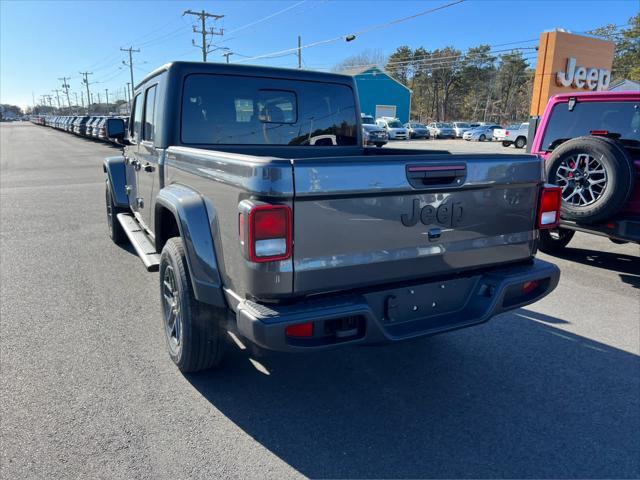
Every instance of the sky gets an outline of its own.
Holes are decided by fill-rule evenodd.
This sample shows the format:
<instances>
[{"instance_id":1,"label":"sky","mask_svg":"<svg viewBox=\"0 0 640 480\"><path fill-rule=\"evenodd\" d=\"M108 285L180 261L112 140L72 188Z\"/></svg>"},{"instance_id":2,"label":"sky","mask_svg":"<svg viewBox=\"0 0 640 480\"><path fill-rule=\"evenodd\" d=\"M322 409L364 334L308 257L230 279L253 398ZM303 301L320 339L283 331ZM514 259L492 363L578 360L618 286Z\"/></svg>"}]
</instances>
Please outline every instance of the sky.
<instances>
[{"instance_id":1,"label":"sky","mask_svg":"<svg viewBox=\"0 0 640 480\"><path fill-rule=\"evenodd\" d=\"M638 12L640 3L636 0L586 0L510 1L470 0L388 26L389 22L457 1L347 0L177 1L54 1L0 0L0 102L26 107L45 94L56 95L52 90L62 88L62 77L69 77L71 101L84 90L79 72L89 71L90 91L104 100L105 89L109 90L110 99L123 98L126 82L130 81L129 68L121 63L129 57L119 49L132 46L141 50L133 54L135 83L162 64L175 60L201 61L201 50L191 45L193 40L200 44L200 35L191 32L197 18L182 14L188 9L224 15L222 19L207 24L225 32L213 39L218 49L210 54L209 61L225 61L223 46L235 53L229 58L233 62L296 68L297 64L296 52L287 52L275 57L256 59L250 57L296 48L299 34L304 46L327 40L333 41L302 49L303 67L315 69L329 69L347 57L369 50L390 54L400 45L433 49L451 46L463 50L481 44L498 45L519 41L509 46L495 46L496 51L514 47L535 47L541 32L557 28L582 32L607 24L623 25ZM340 37L357 32L355 40L348 42ZM523 50L535 62L534 50Z\"/></svg>"}]
</instances>

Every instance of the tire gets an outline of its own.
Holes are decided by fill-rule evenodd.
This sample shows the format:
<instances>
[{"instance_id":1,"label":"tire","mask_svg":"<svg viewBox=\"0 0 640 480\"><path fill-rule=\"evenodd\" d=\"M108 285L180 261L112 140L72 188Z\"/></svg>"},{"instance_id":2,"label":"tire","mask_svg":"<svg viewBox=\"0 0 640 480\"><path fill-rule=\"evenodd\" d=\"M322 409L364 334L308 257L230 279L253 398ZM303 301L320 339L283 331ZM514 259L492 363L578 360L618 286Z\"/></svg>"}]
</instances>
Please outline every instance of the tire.
<instances>
[{"instance_id":1,"label":"tire","mask_svg":"<svg viewBox=\"0 0 640 480\"><path fill-rule=\"evenodd\" d=\"M502 144L503 147L509 147L511 144L511 142L507 141L503 141Z\"/></svg>"},{"instance_id":2,"label":"tire","mask_svg":"<svg viewBox=\"0 0 640 480\"><path fill-rule=\"evenodd\" d=\"M622 146L614 140L607 138L586 136L569 140L557 147L547 162L547 176L549 183L563 187L561 218L586 223L597 223L605 220L617 213L628 200L634 188L634 166L631 158Z\"/></svg>"},{"instance_id":3,"label":"tire","mask_svg":"<svg viewBox=\"0 0 640 480\"><path fill-rule=\"evenodd\" d=\"M482 133L479 137L479 141L482 142L484 142L486 140L486 136L483 134Z\"/></svg>"},{"instance_id":4,"label":"tire","mask_svg":"<svg viewBox=\"0 0 640 480\"><path fill-rule=\"evenodd\" d=\"M549 254L556 254L563 250L571 240L575 233L575 231L566 229L558 228L559 229L547 230L540 230L539 249L543 252Z\"/></svg>"},{"instance_id":5,"label":"tire","mask_svg":"<svg viewBox=\"0 0 640 480\"><path fill-rule=\"evenodd\" d=\"M526 138L521 136L522 137L518 137L515 142L515 148L520 149L524 148L526 145Z\"/></svg>"},{"instance_id":6,"label":"tire","mask_svg":"<svg viewBox=\"0 0 640 480\"><path fill-rule=\"evenodd\" d=\"M382 144L378 144L380 143L376 144L376 147L380 148L384 145Z\"/></svg>"},{"instance_id":7,"label":"tire","mask_svg":"<svg viewBox=\"0 0 640 480\"><path fill-rule=\"evenodd\" d=\"M188 271L183 243L180 238L175 237L168 240L162 251L159 269L160 277L160 298L162 307L163 327L170 357L182 373L194 372L212 368L218 365L222 359L224 351L223 332L224 310L199 302L195 298Z\"/></svg>"},{"instance_id":8,"label":"tire","mask_svg":"<svg viewBox=\"0 0 640 480\"><path fill-rule=\"evenodd\" d=\"M128 241L128 238L120 223L116 217L118 213L122 213L126 210L115 206L109 181L107 179L105 189L105 199L108 231L110 237L115 244L121 245Z\"/></svg>"}]
</instances>

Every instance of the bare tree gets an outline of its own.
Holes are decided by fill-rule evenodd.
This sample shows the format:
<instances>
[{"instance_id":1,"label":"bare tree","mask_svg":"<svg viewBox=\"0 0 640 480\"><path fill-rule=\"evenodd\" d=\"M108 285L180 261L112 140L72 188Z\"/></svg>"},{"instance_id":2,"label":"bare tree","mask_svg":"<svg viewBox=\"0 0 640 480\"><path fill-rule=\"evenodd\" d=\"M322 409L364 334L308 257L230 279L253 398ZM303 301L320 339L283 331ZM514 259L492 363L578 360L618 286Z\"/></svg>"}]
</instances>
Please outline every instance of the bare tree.
<instances>
[{"instance_id":1,"label":"bare tree","mask_svg":"<svg viewBox=\"0 0 640 480\"><path fill-rule=\"evenodd\" d=\"M381 50L373 50L369 49L361 52L361 53L348 57L336 65L333 69L335 71L342 71L367 66L378 66L382 67L386 62L386 57Z\"/></svg>"}]
</instances>

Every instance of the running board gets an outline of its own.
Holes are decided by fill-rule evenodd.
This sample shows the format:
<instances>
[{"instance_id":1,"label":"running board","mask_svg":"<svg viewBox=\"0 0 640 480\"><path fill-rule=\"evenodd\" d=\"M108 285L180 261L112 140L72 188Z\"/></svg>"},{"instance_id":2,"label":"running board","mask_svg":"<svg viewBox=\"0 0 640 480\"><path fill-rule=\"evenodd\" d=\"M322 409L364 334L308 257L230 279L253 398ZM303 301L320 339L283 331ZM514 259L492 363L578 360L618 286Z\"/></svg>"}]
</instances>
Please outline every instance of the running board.
<instances>
[{"instance_id":1,"label":"running board","mask_svg":"<svg viewBox=\"0 0 640 480\"><path fill-rule=\"evenodd\" d=\"M154 246L133 216L126 213L119 213L117 216L118 221L124 230L135 250L137 254L140 258L148 271L158 271L160 259L160 255L156 251Z\"/></svg>"}]
</instances>

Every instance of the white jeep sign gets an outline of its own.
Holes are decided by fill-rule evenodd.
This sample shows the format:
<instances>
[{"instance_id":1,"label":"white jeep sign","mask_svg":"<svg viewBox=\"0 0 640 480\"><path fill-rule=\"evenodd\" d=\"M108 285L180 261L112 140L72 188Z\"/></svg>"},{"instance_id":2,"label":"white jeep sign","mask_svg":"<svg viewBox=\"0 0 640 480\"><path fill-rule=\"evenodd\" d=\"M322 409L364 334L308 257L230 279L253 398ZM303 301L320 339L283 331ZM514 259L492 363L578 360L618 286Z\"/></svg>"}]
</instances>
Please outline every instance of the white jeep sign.
<instances>
[{"instance_id":1,"label":"white jeep sign","mask_svg":"<svg viewBox=\"0 0 640 480\"><path fill-rule=\"evenodd\" d=\"M576 66L576 58L570 57L567 61L566 71L559 71L556 75L556 83L561 86L601 91L606 89L610 83L611 73L609 69L588 68L581 66Z\"/></svg>"}]
</instances>

